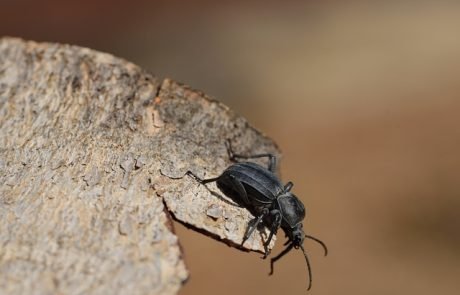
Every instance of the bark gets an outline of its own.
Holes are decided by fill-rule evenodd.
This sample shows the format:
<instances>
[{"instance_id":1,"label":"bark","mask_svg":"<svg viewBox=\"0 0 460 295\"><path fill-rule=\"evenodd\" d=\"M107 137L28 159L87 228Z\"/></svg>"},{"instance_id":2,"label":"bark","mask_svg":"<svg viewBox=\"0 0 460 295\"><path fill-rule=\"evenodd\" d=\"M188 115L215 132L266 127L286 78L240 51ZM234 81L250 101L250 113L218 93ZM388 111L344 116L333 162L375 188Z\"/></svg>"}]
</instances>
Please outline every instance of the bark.
<instances>
[{"instance_id":1,"label":"bark","mask_svg":"<svg viewBox=\"0 0 460 295\"><path fill-rule=\"evenodd\" d=\"M17 294L175 294L188 276L178 239L173 230L170 212L179 221L228 244L239 245L249 222L253 217L243 208L237 207L212 184L204 186L185 174L189 170L201 177L216 177L230 164L225 145L228 139L239 153L279 152L273 143L225 106L202 93L168 79L162 81L133 64L121 59L85 48L60 44L28 42L12 38L2 38L0 42L0 293ZM267 232L263 229L247 241L241 249L263 251L262 241Z\"/></svg>"}]
</instances>

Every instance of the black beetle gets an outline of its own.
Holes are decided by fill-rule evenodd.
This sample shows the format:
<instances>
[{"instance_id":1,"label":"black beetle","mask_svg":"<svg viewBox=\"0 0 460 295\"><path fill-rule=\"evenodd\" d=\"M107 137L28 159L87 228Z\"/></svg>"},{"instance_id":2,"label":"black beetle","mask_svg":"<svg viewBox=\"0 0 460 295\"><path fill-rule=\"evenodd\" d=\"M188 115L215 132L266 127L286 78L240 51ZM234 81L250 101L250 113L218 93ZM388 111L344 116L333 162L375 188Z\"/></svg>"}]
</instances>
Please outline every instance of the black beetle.
<instances>
[{"instance_id":1,"label":"black beetle","mask_svg":"<svg viewBox=\"0 0 460 295\"><path fill-rule=\"evenodd\" d=\"M304 233L302 222L305 217L305 208L302 202L290 191L293 186L293 182L288 182L284 186L276 174L276 164L277 160L275 156L270 153L247 156L234 154L229 141L227 141L227 148L230 159L236 163L230 166L218 177L206 179L201 179L189 171L187 174L191 176L201 183L204 184L216 181L218 187L227 195L236 197L236 201L250 211L256 217L249 225L243 239L242 244L248 239L262 221L271 231L267 240L264 244L265 250L264 259L269 255L268 244L281 226L289 240L284 245L288 246L279 254L271 259L271 268L270 275L273 274L273 267L274 263L294 248L301 248L303 252L307 265L309 277L309 281L308 290L310 290L312 282L312 276L310 262L303 246L303 242L305 238L311 239L320 244L323 248L326 256L328 251L326 245L320 240ZM237 162L237 158L246 160L265 157L269 159L269 163L267 168L251 162Z\"/></svg>"}]
</instances>

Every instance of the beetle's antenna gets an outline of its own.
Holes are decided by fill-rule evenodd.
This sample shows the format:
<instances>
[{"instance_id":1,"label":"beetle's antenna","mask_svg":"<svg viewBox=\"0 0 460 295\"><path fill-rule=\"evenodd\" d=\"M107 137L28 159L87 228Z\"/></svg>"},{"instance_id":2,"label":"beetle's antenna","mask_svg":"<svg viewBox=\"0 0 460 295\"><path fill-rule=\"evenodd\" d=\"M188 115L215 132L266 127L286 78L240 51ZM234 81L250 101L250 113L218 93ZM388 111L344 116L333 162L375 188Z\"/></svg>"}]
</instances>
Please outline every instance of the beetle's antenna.
<instances>
[{"instance_id":1,"label":"beetle's antenna","mask_svg":"<svg viewBox=\"0 0 460 295\"><path fill-rule=\"evenodd\" d=\"M274 271L273 264L274 266L274 263L290 251L294 246L294 244L292 242L290 245L285 248L282 252L275 257L271 258L270 265L271 270L270 271L269 275L272 275Z\"/></svg>"},{"instance_id":2,"label":"beetle's antenna","mask_svg":"<svg viewBox=\"0 0 460 295\"><path fill-rule=\"evenodd\" d=\"M309 235L305 235L305 237L314 241L315 241L320 244L323 248L325 253L324 256L327 256L328 252L328 249L324 242L323 242L319 239Z\"/></svg>"},{"instance_id":3,"label":"beetle's antenna","mask_svg":"<svg viewBox=\"0 0 460 295\"><path fill-rule=\"evenodd\" d=\"M301 246L300 244L300 248L302 249L307 265L309 278L309 284L307 290L307 291L311 289L312 285L312 274L311 267L307 254L304 249L302 244Z\"/></svg>"}]
</instances>

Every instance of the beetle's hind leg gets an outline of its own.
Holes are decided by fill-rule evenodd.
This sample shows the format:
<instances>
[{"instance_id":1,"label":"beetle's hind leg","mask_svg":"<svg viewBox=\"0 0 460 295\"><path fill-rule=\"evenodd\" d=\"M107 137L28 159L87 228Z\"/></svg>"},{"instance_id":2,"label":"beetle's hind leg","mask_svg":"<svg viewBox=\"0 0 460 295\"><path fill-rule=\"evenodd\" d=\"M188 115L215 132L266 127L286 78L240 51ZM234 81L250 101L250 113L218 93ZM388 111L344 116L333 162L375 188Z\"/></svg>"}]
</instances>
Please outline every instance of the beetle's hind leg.
<instances>
[{"instance_id":1,"label":"beetle's hind leg","mask_svg":"<svg viewBox=\"0 0 460 295\"><path fill-rule=\"evenodd\" d=\"M235 161L233 162L238 162L237 158L238 159L243 159L248 160L246 159L264 158L268 158L269 162L267 167L271 172L276 173L277 165L277 157L274 155L270 153L257 154L251 155L247 155L235 154L232 149L231 145L230 140L227 140L226 143L227 150L230 160Z\"/></svg>"},{"instance_id":2,"label":"beetle's hind leg","mask_svg":"<svg viewBox=\"0 0 460 295\"><path fill-rule=\"evenodd\" d=\"M232 202L223 197L219 194L217 192L213 191L206 186L205 184L207 183L214 182L220 179L221 176L213 178L203 179L200 178L192 172L187 170L186 175L188 175L194 179L199 183L203 185L210 193L222 201L230 205L238 207L244 207L240 205L240 204Z\"/></svg>"},{"instance_id":3,"label":"beetle's hind leg","mask_svg":"<svg viewBox=\"0 0 460 295\"><path fill-rule=\"evenodd\" d=\"M199 177L192 172L191 171L187 171L186 174L187 175L191 176L193 178L198 182L202 184L204 184L217 181L220 177L219 175L219 177L204 179L199 178Z\"/></svg>"}]
</instances>

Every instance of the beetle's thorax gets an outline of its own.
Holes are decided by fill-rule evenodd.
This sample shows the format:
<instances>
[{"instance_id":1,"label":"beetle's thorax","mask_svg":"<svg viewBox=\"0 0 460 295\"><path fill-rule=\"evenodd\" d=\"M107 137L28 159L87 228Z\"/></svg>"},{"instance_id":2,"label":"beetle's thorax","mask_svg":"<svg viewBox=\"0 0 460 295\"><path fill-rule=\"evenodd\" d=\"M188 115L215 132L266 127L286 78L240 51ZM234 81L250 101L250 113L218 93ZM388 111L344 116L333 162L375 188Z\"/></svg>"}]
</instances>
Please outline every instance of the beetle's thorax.
<instances>
[{"instance_id":1,"label":"beetle's thorax","mask_svg":"<svg viewBox=\"0 0 460 295\"><path fill-rule=\"evenodd\" d=\"M277 205L282 214L283 218L283 227L289 228L293 230L298 226L302 224L302 222L305 217L305 208L301 201L293 194L290 192L285 192L277 197Z\"/></svg>"}]
</instances>

